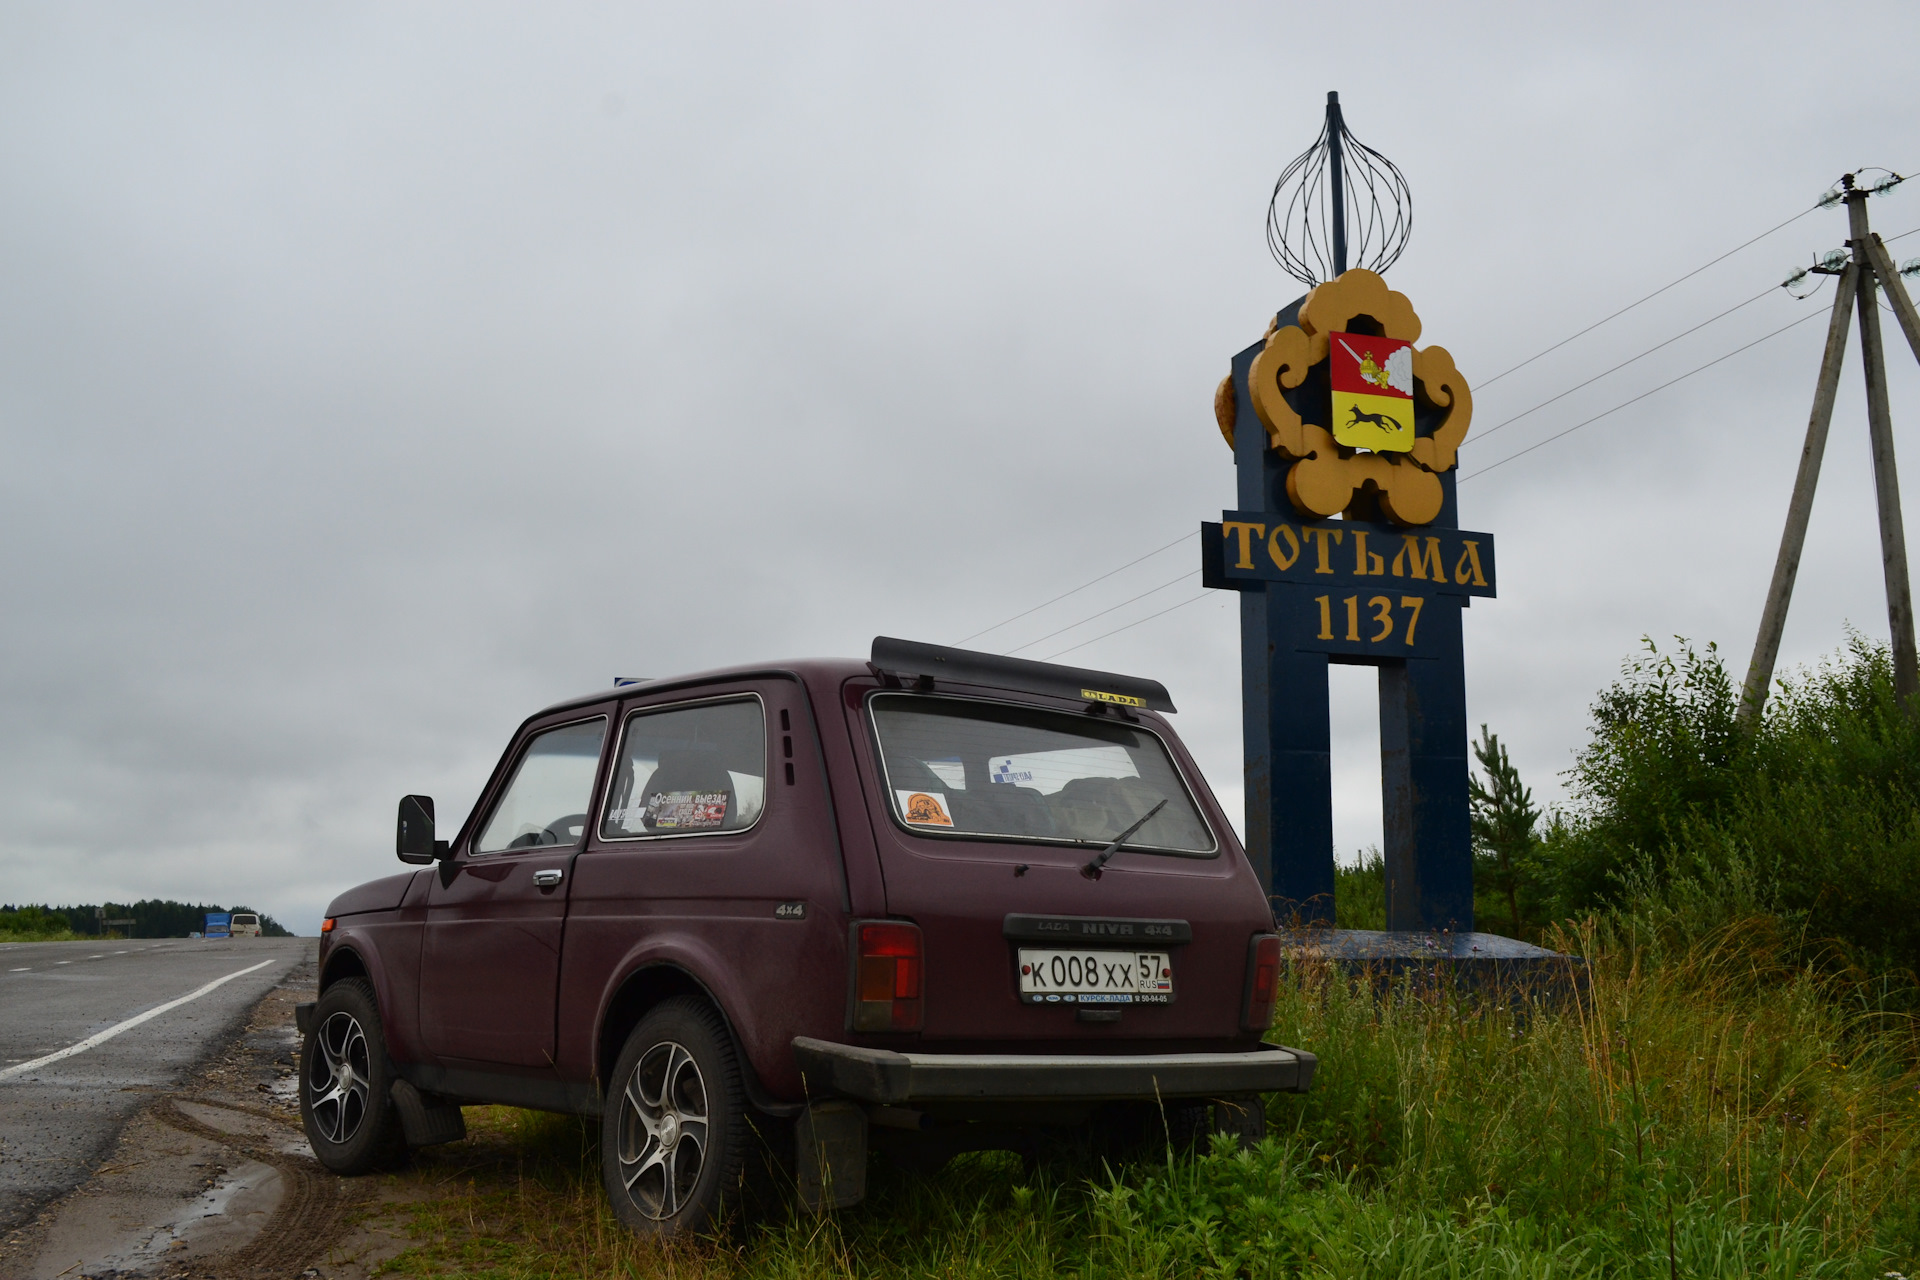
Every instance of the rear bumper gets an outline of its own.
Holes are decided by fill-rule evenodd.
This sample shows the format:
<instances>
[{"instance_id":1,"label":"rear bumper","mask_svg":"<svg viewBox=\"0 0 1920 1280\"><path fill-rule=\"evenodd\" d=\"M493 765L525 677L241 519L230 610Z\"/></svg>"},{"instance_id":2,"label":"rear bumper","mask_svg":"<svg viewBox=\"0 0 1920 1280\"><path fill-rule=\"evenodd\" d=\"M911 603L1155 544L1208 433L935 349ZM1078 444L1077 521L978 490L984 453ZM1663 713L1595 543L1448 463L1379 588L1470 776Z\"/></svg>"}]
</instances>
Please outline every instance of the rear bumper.
<instances>
[{"instance_id":1,"label":"rear bumper","mask_svg":"<svg viewBox=\"0 0 1920 1280\"><path fill-rule=\"evenodd\" d=\"M848 1096L869 1103L891 1105L940 1101L1115 1100L1216 1096L1251 1093L1308 1091L1317 1061L1312 1053L1275 1046L1241 1052L1146 1055L944 1054L902 1053L798 1037L792 1042L809 1096Z\"/></svg>"}]
</instances>

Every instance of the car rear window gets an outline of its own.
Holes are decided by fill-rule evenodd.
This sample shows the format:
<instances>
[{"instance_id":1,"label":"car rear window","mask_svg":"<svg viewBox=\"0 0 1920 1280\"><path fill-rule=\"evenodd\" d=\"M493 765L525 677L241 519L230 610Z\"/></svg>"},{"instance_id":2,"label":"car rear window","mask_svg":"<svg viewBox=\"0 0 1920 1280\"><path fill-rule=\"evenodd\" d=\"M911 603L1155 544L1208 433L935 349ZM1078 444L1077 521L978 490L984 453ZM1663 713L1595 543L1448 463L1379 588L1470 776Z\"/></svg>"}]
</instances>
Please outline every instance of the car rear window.
<instances>
[{"instance_id":1,"label":"car rear window","mask_svg":"<svg viewBox=\"0 0 1920 1280\"><path fill-rule=\"evenodd\" d=\"M1160 737L1138 725L1017 705L903 694L880 694L870 704L893 810L901 822L916 832L967 837L1105 845L1161 804L1161 808L1126 840L1127 849L1185 856L1210 856L1219 848Z\"/></svg>"}]
</instances>

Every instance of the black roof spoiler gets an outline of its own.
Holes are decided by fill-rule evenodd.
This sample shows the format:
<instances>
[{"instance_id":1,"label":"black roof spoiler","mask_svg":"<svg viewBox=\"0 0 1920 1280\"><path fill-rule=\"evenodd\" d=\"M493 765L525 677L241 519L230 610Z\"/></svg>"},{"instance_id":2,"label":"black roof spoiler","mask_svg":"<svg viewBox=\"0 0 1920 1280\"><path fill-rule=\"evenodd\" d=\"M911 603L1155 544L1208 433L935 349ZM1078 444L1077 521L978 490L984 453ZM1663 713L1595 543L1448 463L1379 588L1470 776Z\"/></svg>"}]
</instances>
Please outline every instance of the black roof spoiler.
<instances>
[{"instance_id":1,"label":"black roof spoiler","mask_svg":"<svg viewBox=\"0 0 1920 1280\"><path fill-rule=\"evenodd\" d=\"M877 670L913 681L920 677L1081 699L1089 702L1150 709L1170 713L1176 711L1163 684L1147 679L880 636L872 642L871 662Z\"/></svg>"}]
</instances>

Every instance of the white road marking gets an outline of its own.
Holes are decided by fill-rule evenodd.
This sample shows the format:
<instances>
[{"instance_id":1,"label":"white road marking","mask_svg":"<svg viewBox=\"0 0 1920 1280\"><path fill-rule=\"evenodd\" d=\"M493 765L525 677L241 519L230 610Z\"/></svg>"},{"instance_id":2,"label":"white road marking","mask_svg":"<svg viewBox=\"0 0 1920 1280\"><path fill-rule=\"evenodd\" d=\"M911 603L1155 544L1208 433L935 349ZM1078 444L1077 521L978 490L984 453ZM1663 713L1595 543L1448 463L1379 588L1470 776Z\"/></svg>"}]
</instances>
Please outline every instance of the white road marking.
<instances>
[{"instance_id":1,"label":"white road marking","mask_svg":"<svg viewBox=\"0 0 1920 1280\"><path fill-rule=\"evenodd\" d=\"M22 972L29 971L31 967L28 966L27 966L10 969L9 972Z\"/></svg>"},{"instance_id":2,"label":"white road marking","mask_svg":"<svg viewBox=\"0 0 1920 1280\"><path fill-rule=\"evenodd\" d=\"M70 961L63 960L61 961L55 962L57 966L62 965L67 965L71 963Z\"/></svg>"},{"instance_id":3,"label":"white road marking","mask_svg":"<svg viewBox=\"0 0 1920 1280\"><path fill-rule=\"evenodd\" d=\"M72 1045L47 1055L0 1070L0 1080L5 1080L39 1067L83 1052L166 1012L204 996L227 982L273 963L270 958L215 980L191 992L112 1026Z\"/></svg>"},{"instance_id":4,"label":"white road marking","mask_svg":"<svg viewBox=\"0 0 1920 1280\"><path fill-rule=\"evenodd\" d=\"M88 960L95 959L104 958L104 953L98 954L87 957Z\"/></svg>"}]
</instances>

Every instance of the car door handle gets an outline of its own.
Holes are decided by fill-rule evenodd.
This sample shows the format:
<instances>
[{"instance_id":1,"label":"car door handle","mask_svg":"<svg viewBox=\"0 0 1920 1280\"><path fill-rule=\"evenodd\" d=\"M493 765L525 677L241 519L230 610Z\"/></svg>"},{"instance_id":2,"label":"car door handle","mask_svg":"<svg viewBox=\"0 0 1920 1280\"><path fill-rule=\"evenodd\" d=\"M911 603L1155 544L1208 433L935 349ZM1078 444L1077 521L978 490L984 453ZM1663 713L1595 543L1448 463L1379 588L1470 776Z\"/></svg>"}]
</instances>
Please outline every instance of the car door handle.
<instances>
[{"instance_id":1,"label":"car door handle","mask_svg":"<svg viewBox=\"0 0 1920 1280\"><path fill-rule=\"evenodd\" d=\"M551 888L561 883L564 874L563 870L555 868L535 871L532 878L535 885L541 888Z\"/></svg>"}]
</instances>

